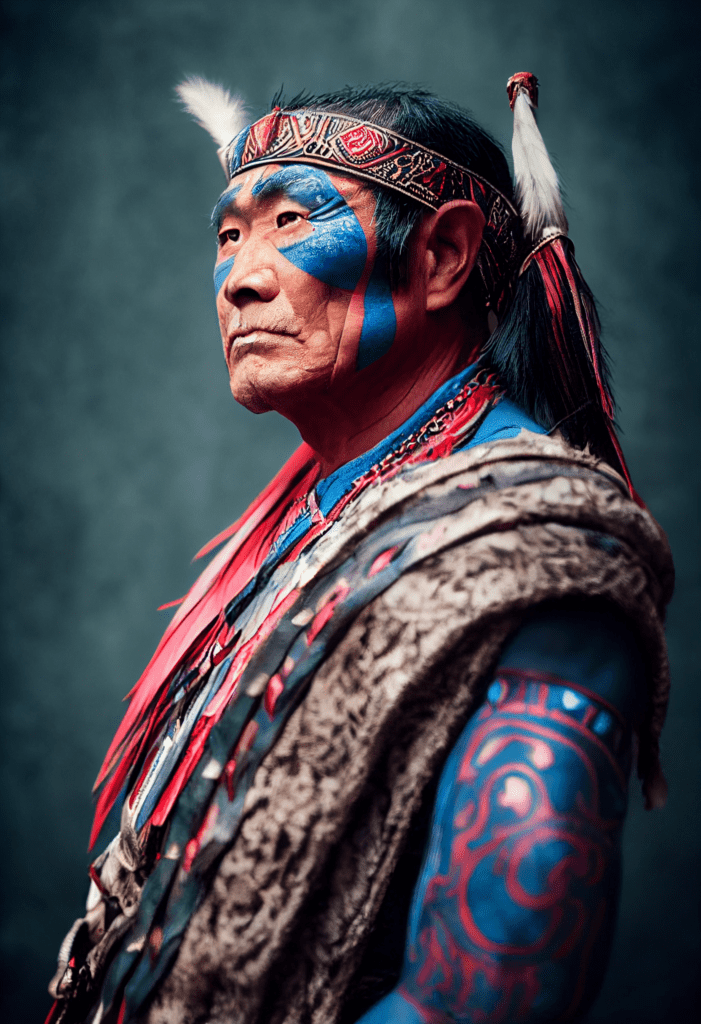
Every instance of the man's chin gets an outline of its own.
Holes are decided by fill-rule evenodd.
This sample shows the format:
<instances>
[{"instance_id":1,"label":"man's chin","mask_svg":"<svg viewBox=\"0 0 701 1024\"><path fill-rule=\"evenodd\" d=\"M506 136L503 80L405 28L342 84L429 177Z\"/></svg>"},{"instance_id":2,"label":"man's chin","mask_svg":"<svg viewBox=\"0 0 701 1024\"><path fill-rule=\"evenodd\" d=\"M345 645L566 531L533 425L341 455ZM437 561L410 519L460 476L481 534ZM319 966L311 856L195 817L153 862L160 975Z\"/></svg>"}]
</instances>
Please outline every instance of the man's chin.
<instances>
[{"instance_id":1,"label":"man's chin","mask_svg":"<svg viewBox=\"0 0 701 1024\"><path fill-rule=\"evenodd\" d=\"M233 376L230 380L230 390L236 402L244 407L249 411L256 414L267 412L272 410L274 406L252 386L250 382L239 382Z\"/></svg>"},{"instance_id":2,"label":"man's chin","mask_svg":"<svg viewBox=\"0 0 701 1024\"><path fill-rule=\"evenodd\" d=\"M241 361L230 367L230 390L237 403L254 413L274 411L295 422L294 411L316 401L328 387L333 367L325 367L322 373L312 376L300 371L299 367L290 366L284 361L279 361L276 366L267 365L263 367L252 360L245 360L246 365Z\"/></svg>"}]
</instances>

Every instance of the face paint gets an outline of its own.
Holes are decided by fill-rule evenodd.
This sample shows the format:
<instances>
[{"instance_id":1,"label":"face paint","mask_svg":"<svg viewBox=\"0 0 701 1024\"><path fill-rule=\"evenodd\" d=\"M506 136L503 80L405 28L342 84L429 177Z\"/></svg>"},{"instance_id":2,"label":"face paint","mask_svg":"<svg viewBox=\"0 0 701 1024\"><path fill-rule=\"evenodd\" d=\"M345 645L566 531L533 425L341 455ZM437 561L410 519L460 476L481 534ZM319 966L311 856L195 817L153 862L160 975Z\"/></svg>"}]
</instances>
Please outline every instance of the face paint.
<instances>
[{"instance_id":1,"label":"face paint","mask_svg":"<svg viewBox=\"0 0 701 1024\"><path fill-rule=\"evenodd\" d=\"M333 185L325 172L318 168L288 166L259 182L251 189L254 195L261 197L281 191L311 211L308 220L316 230L309 237L279 250L294 265L329 285L355 291L362 274L367 257L367 242L364 232L353 211ZM363 319L356 364L357 371L363 369L389 351L396 333L396 318L388 276L375 262L365 293L363 303Z\"/></svg>"},{"instance_id":2,"label":"face paint","mask_svg":"<svg viewBox=\"0 0 701 1024\"><path fill-rule=\"evenodd\" d=\"M224 192L216 204L211 216L211 222L214 227L218 231L225 212L242 188L240 184L231 187ZM215 263L214 274L215 300L231 270L235 257L232 256L221 262Z\"/></svg>"},{"instance_id":3,"label":"face paint","mask_svg":"<svg viewBox=\"0 0 701 1024\"><path fill-rule=\"evenodd\" d=\"M211 224L217 232L220 227L222 219L226 211L241 190L243 185L239 184L229 188L221 195L214 208L211 215Z\"/></svg>"},{"instance_id":4,"label":"face paint","mask_svg":"<svg viewBox=\"0 0 701 1024\"><path fill-rule=\"evenodd\" d=\"M362 370L388 352L394 341L397 323L388 275L385 269L379 267L376 260L364 297L364 315L356 362L356 370Z\"/></svg>"},{"instance_id":5,"label":"face paint","mask_svg":"<svg viewBox=\"0 0 701 1024\"><path fill-rule=\"evenodd\" d=\"M278 197L287 198L309 211L304 219L309 226L307 236L286 245L276 245L274 231L267 238L289 263L326 285L353 293L340 346L336 371L365 369L389 351L395 339L397 322L387 269L375 260L375 240L372 231L372 214L368 213L368 236L354 212L324 170L306 165L286 165L266 176L261 175L251 187L251 196L258 201ZM225 191L215 207L211 220L218 228L235 196L243 185ZM215 290L218 295L235 262L232 256L216 265L214 273Z\"/></svg>"},{"instance_id":6,"label":"face paint","mask_svg":"<svg viewBox=\"0 0 701 1024\"><path fill-rule=\"evenodd\" d=\"M215 300L218 295L231 270L236 256L232 256L214 266L214 276Z\"/></svg>"},{"instance_id":7,"label":"face paint","mask_svg":"<svg viewBox=\"0 0 701 1024\"><path fill-rule=\"evenodd\" d=\"M315 229L308 237L278 250L292 264L330 286L353 291L360 280L367 258L367 243L364 232L352 209L334 186L325 172L318 168L292 165L285 167L254 185L251 193L260 199L280 192L310 211L306 221Z\"/></svg>"}]
</instances>

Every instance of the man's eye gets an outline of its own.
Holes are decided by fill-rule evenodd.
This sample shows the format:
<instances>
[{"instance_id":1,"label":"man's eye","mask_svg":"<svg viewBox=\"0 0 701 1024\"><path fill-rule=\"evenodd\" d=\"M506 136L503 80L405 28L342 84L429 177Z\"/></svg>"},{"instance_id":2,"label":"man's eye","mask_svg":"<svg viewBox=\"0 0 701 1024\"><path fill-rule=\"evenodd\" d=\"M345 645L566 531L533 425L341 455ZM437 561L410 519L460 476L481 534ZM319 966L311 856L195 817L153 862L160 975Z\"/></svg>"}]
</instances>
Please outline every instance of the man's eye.
<instances>
[{"instance_id":1,"label":"man's eye","mask_svg":"<svg viewBox=\"0 0 701 1024\"><path fill-rule=\"evenodd\" d=\"M218 236L219 246L222 247L229 242L237 242L240 237L240 230L231 228L220 232Z\"/></svg>"},{"instance_id":2,"label":"man's eye","mask_svg":"<svg viewBox=\"0 0 701 1024\"><path fill-rule=\"evenodd\" d=\"M281 228L291 223L294 223L302 219L302 215L300 213L293 211L287 211L277 216L277 227Z\"/></svg>"}]
</instances>

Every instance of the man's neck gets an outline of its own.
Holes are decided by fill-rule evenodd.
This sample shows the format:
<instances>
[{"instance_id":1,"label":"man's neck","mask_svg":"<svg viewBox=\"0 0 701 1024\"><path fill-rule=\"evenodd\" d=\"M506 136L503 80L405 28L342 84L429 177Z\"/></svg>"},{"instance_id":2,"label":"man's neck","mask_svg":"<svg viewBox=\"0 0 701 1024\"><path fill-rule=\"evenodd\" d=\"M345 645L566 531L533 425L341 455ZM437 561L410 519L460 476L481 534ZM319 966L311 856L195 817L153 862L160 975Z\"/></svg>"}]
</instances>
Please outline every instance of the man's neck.
<instances>
[{"instance_id":1,"label":"man's neck","mask_svg":"<svg viewBox=\"0 0 701 1024\"><path fill-rule=\"evenodd\" d=\"M448 346L436 346L422 363L414 368L390 367L382 374L377 372L373 380L373 366L369 368L342 389L329 389L316 395L309 401L283 413L297 426L302 437L316 453L324 477L372 448L413 415L437 389L476 358L478 347L466 347L461 339L459 343Z\"/></svg>"}]
</instances>

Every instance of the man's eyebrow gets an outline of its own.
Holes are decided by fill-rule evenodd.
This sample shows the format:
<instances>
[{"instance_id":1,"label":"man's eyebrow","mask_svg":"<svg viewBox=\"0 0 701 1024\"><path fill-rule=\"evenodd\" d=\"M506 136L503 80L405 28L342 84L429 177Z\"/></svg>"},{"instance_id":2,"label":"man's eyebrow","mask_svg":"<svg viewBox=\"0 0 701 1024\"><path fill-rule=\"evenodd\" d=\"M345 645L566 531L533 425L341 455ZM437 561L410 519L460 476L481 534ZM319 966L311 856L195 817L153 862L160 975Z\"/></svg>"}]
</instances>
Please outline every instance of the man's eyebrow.
<instances>
[{"instance_id":1,"label":"man's eyebrow","mask_svg":"<svg viewBox=\"0 0 701 1024\"><path fill-rule=\"evenodd\" d=\"M287 165L268 176L258 180L252 188L252 195L259 199L264 199L282 195L305 206L311 211L323 205L332 198L336 198L339 194L324 171L308 165Z\"/></svg>"},{"instance_id":2,"label":"man's eyebrow","mask_svg":"<svg viewBox=\"0 0 701 1024\"><path fill-rule=\"evenodd\" d=\"M218 231L224 215L230 207L235 206L235 198L242 188L241 183L228 189L221 195L214 208L211 215L211 224L214 229Z\"/></svg>"},{"instance_id":3,"label":"man's eyebrow","mask_svg":"<svg viewBox=\"0 0 701 1024\"><path fill-rule=\"evenodd\" d=\"M257 181L251 191L253 196L260 200L273 197L279 195L289 195L291 191L294 191L294 171L297 170L286 167L281 170L274 173ZM289 174L292 169L293 173Z\"/></svg>"},{"instance_id":4,"label":"man's eyebrow","mask_svg":"<svg viewBox=\"0 0 701 1024\"><path fill-rule=\"evenodd\" d=\"M315 210L333 200L344 203L343 198L333 185L324 171L307 165L287 165L272 173L266 175L263 169L251 189L251 195L259 201L282 195L305 206L310 210ZM234 199L243 186L237 185L225 191L216 204L211 217L212 226L218 231L222 220L226 212L235 207Z\"/></svg>"}]
</instances>

